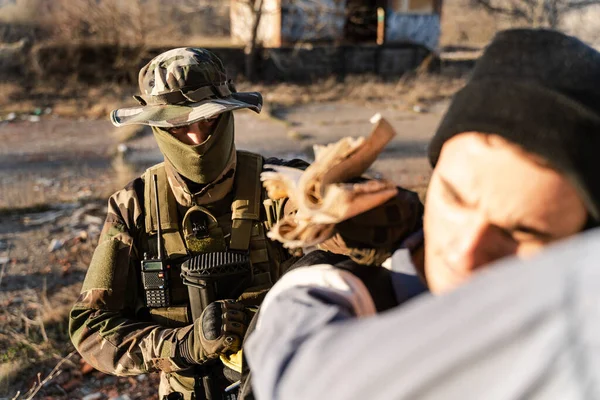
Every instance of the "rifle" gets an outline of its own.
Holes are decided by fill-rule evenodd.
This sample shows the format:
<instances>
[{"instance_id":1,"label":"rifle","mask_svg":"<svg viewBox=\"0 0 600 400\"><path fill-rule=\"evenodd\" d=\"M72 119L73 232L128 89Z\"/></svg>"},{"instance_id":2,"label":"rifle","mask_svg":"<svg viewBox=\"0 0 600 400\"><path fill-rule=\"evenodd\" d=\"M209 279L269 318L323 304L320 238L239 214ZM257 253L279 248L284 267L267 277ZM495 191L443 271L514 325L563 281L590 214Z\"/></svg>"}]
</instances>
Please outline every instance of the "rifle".
<instances>
[{"instance_id":1,"label":"rifle","mask_svg":"<svg viewBox=\"0 0 600 400\"><path fill-rule=\"evenodd\" d=\"M253 272L248 252L225 251L200 254L189 259L182 264L181 275L183 282L188 288L191 313L194 321L199 318L205 308L211 303L217 300L230 299L237 299L253 280ZM196 368L194 391L196 399L217 400L223 400L236 399L234 394L229 395L219 383L215 371L216 364L203 365ZM203 385L204 393L200 390Z\"/></svg>"}]
</instances>

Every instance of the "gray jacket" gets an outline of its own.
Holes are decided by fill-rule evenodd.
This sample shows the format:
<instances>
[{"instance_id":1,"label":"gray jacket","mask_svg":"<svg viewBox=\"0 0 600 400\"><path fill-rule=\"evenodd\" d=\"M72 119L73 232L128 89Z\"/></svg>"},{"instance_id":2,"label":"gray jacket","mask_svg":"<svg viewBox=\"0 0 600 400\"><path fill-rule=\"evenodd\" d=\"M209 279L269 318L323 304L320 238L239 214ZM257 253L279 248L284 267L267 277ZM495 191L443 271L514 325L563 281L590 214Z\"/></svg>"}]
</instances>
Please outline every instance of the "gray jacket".
<instances>
[{"instance_id":1,"label":"gray jacket","mask_svg":"<svg viewBox=\"0 0 600 400\"><path fill-rule=\"evenodd\" d=\"M360 284L350 276L329 266L315 266L293 272L276 284L263 303L256 330L249 338L245 352L253 373L254 391L260 399L600 399L600 243L600 230L596 230L559 245L529 262L509 260L483 272L468 284L445 296L435 297L425 294L396 309L375 315L373 307ZM322 277L309 281L309 275Z\"/></svg>"}]
</instances>

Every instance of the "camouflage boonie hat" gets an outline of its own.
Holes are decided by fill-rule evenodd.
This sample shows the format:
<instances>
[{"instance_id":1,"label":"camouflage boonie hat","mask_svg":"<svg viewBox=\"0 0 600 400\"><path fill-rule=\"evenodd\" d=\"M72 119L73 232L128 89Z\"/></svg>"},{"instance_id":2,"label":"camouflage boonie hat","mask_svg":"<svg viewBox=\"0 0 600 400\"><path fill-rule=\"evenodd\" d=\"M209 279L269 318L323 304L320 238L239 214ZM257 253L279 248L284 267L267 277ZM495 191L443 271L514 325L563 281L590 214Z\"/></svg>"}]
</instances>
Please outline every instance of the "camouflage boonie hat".
<instances>
[{"instance_id":1,"label":"camouflage boonie hat","mask_svg":"<svg viewBox=\"0 0 600 400\"><path fill-rule=\"evenodd\" d=\"M158 55L142 68L139 73L139 84L141 95L133 96L142 106L118 109L111 112L111 121L116 126L135 124L141 124L166 128L188 125L203 119L207 119L224 112L244 108L248 108L259 113L262 107L262 96L257 92L237 93L232 81L228 79L221 60L208 50L197 48L176 48Z\"/></svg>"}]
</instances>

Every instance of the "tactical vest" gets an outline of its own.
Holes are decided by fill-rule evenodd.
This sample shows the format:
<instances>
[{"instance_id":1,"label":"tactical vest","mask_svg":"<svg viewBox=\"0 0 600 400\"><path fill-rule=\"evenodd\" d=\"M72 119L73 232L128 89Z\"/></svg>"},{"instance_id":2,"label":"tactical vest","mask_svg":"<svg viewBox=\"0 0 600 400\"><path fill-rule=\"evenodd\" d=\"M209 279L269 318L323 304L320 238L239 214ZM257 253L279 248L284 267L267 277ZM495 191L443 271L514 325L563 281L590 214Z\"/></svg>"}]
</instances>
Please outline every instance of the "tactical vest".
<instances>
[{"instance_id":1,"label":"tactical vest","mask_svg":"<svg viewBox=\"0 0 600 400\"><path fill-rule=\"evenodd\" d=\"M219 215L208 214L216 224L228 231L226 224L231 224L230 234L227 235L226 245L229 250L248 251L254 273L252 282L238 300L250 305L259 304L266 292L279 277L279 264L282 260L282 254L269 247L264 223L271 224L278 220L283 211L283 205L264 196L260 178L264 159L259 155L243 151L237 151L237 164L233 187L233 200L231 206L231 214ZM155 193L152 176L156 174L158 182L158 204L161 226L161 238L169 269L170 306L149 308L151 319L164 326L175 327L190 324L190 319L188 289L181 280L181 261L190 256L198 254L198 249L192 250L186 243L182 218L191 207L184 207L177 202L167 179L164 163L160 163L146 170L144 177L145 186L144 191L145 233L148 250L157 249L157 219ZM261 206L266 210L266 218L261 218Z\"/></svg>"}]
</instances>

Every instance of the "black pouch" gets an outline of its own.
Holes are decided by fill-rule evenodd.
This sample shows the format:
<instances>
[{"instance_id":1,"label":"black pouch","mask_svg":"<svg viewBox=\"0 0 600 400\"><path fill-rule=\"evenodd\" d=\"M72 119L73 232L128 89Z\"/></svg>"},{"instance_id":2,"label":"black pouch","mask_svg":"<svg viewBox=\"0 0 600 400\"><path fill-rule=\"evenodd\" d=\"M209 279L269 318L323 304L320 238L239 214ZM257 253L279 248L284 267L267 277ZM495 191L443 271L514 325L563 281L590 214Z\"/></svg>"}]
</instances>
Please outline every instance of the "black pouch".
<instances>
[{"instance_id":1,"label":"black pouch","mask_svg":"<svg viewBox=\"0 0 600 400\"><path fill-rule=\"evenodd\" d=\"M183 263L181 267L181 276L184 284L188 286L192 316L194 320L199 317L205 307L213 301L227 299L237 299L251 283L253 278L253 272L248 252L224 251L201 254L193 257Z\"/></svg>"}]
</instances>

